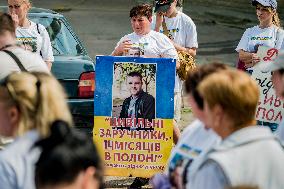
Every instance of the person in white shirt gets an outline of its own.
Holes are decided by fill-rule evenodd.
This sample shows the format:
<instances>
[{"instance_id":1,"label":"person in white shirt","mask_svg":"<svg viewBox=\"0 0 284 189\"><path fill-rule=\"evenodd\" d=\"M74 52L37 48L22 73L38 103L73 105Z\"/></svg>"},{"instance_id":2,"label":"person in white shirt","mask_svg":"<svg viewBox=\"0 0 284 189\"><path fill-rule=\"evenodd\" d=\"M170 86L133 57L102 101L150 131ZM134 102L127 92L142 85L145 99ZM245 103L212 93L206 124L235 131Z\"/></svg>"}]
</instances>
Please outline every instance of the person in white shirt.
<instances>
[{"instance_id":1,"label":"person in white shirt","mask_svg":"<svg viewBox=\"0 0 284 189\"><path fill-rule=\"evenodd\" d=\"M52 63L54 60L52 48L49 36L47 31L43 25L36 23L35 23L28 19L27 15L30 8L31 8L31 4L29 0L8 0L8 11L9 13L12 17L15 23L16 27L16 33L17 41L27 50L40 54L43 59L46 63L51 71Z\"/></svg>"},{"instance_id":2,"label":"person in white shirt","mask_svg":"<svg viewBox=\"0 0 284 189\"><path fill-rule=\"evenodd\" d=\"M239 59L242 65L238 65L239 69L243 69L252 67L260 61L260 59L257 55L258 47L261 46L266 46L271 48L282 49L284 48L284 32L281 28L280 21L277 11L277 0L252 0L252 5L256 6L256 14L259 21L259 25L246 29L236 49L239 54Z\"/></svg>"},{"instance_id":3,"label":"person in white shirt","mask_svg":"<svg viewBox=\"0 0 284 189\"><path fill-rule=\"evenodd\" d=\"M264 62L259 65L261 70L264 72L272 72L272 80L275 92L276 92L277 97L282 98L280 99L284 100L284 51L281 51L275 61L271 62ZM284 120L282 117L282 120L279 125L276 131L275 130L275 135L282 141L284 142Z\"/></svg>"},{"instance_id":4,"label":"person in white shirt","mask_svg":"<svg viewBox=\"0 0 284 189\"><path fill-rule=\"evenodd\" d=\"M17 45L16 46L15 28L14 23L10 15L6 14L7 13L4 13L0 14L0 57L1 61L0 68L0 80L4 78L13 72L17 72L21 71L20 67L19 67L14 59L6 52L4 51L9 51L15 55L19 60L23 66L27 71L33 71L44 72L49 73L48 67L39 55L35 53L25 50Z\"/></svg>"},{"instance_id":5,"label":"person in white shirt","mask_svg":"<svg viewBox=\"0 0 284 189\"><path fill-rule=\"evenodd\" d=\"M155 16L153 16L152 27L155 31L162 33L167 34L167 36L171 41L177 51L184 51L194 56L196 55L196 51L198 47L197 35L196 26L190 17L178 10L177 6L181 7L180 0L155 0L155 8L154 12L156 12ZM176 77L175 92L175 96L174 100L175 106L174 114L175 124L178 124L181 118L182 94L182 87L183 83L177 75ZM167 29L167 32L163 31Z\"/></svg>"},{"instance_id":6,"label":"person in white shirt","mask_svg":"<svg viewBox=\"0 0 284 189\"><path fill-rule=\"evenodd\" d=\"M15 28L14 23L10 15L6 13L1 13L0 16L0 57L1 61L0 68L0 80L4 79L7 76L13 72L20 72L21 69L15 60L7 53L11 53L18 58L24 68L28 71L35 71L49 73L49 70L47 66L40 56L36 54L26 50L16 45ZM12 140L8 138L0 137L0 148L5 148L3 147L12 141Z\"/></svg>"},{"instance_id":7,"label":"person in white shirt","mask_svg":"<svg viewBox=\"0 0 284 189\"><path fill-rule=\"evenodd\" d=\"M73 124L72 117L66 102L66 96L60 83L52 75L41 72L14 72L1 81L0 86L0 135L3 136L16 138L15 140L4 149L0 151L0 173L1 171L0 178L1 188L10 189L35 189L34 171L35 165L38 159L40 152L38 148L32 148L36 141L42 138L49 136L50 132L50 128L53 122L60 119L66 122L71 126Z\"/></svg>"},{"instance_id":8,"label":"person in white shirt","mask_svg":"<svg viewBox=\"0 0 284 189\"><path fill-rule=\"evenodd\" d=\"M153 18L153 22L154 30L158 32L163 33L164 28L163 28L162 24L164 21L169 32L168 36L171 40L177 51L185 51L194 56L196 55L196 51L198 47L197 35L196 26L192 19L188 16L182 12L180 12L177 8L179 1L177 0L157 0L156 3L155 10L156 14Z\"/></svg>"},{"instance_id":9,"label":"person in white shirt","mask_svg":"<svg viewBox=\"0 0 284 189\"><path fill-rule=\"evenodd\" d=\"M212 63L204 65L198 67L190 73L185 83L186 90L188 94L188 100L194 116L196 119L191 124L186 127L181 136L176 146L172 149L170 157L168 161L168 166L164 174L156 174L151 180L152 185L155 189L162 188L170 188L174 187L178 189L184 188L190 181L195 168L198 164L198 161L201 161L202 157L207 151L220 142L220 138L215 132L210 129L206 128L204 124L205 116L203 106L203 100L197 91L198 84L209 75L216 72L227 69L229 68L226 65L218 63ZM180 168L180 171L175 171Z\"/></svg>"},{"instance_id":10,"label":"person in white shirt","mask_svg":"<svg viewBox=\"0 0 284 189\"><path fill-rule=\"evenodd\" d=\"M284 171L284 153L282 144L273 134L269 128L256 126L255 114L259 99L260 93L256 81L249 76L246 72L234 69L230 69L211 74L199 84L198 91L204 100L205 125L215 131L222 139L221 143L209 151L193 176L187 188L194 189L226 188L240 186L254 186L260 188L278 189L284 187L284 182L282 174Z\"/></svg>"},{"instance_id":11,"label":"person in white shirt","mask_svg":"<svg viewBox=\"0 0 284 189\"><path fill-rule=\"evenodd\" d=\"M178 56L177 52L170 39L161 33L151 30L152 14L152 6L148 4L144 4L133 7L130 11L131 25L134 32L126 35L120 39L111 55L114 56L135 56L149 58L173 58L178 60ZM180 133L178 126L175 123L174 128L174 143L176 144L178 140ZM175 82L175 89L179 80L176 75ZM177 60L177 68L180 66Z\"/></svg>"},{"instance_id":12,"label":"person in white shirt","mask_svg":"<svg viewBox=\"0 0 284 189\"><path fill-rule=\"evenodd\" d=\"M169 38L161 33L151 30L152 14L152 6L148 4L141 4L134 7L130 10L131 25L133 30L133 33L128 34L122 37L111 54L113 56L131 56L149 58L169 58L178 59L178 55L176 50ZM131 185L130 188L139 188L147 183L149 179L145 179L137 177ZM179 137L180 132L178 127L174 124L174 130L173 135L174 143L176 144ZM178 60L176 66L179 67Z\"/></svg>"},{"instance_id":13,"label":"person in white shirt","mask_svg":"<svg viewBox=\"0 0 284 189\"><path fill-rule=\"evenodd\" d=\"M147 4L143 4L132 8L130 12L131 24L132 28L134 32L130 34L128 34L121 38L111 55L114 56L136 56L150 58L157 58L161 57L166 58L178 58L177 52L169 39L161 33L151 30L152 12L152 6Z\"/></svg>"}]
</instances>

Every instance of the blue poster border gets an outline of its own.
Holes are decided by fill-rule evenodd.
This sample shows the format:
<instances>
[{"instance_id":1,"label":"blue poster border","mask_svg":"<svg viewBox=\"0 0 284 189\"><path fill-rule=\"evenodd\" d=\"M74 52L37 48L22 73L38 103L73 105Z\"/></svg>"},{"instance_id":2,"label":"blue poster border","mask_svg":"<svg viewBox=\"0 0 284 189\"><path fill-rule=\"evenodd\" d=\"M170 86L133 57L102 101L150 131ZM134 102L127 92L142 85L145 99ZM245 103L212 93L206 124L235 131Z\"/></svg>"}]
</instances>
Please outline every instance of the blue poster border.
<instances>
[{"instance_id":1,"label":"blue poster border","mask_svg":"<svg viewBox=\"0 0 284 189\"><path fill-rule=\"evenodd\" d=\"M129 57L100 56L97 56L95 69L96 73L96 88L94 96L94 116L103 116L110 117L112 113L112 95L113 73L113 67L114 63L130 63L157 64L156 85L156 118L165 119L172 119L174 112L174 91L176 68L176 60L169 58L151 58Z\"/></svg>"}]
</instances>

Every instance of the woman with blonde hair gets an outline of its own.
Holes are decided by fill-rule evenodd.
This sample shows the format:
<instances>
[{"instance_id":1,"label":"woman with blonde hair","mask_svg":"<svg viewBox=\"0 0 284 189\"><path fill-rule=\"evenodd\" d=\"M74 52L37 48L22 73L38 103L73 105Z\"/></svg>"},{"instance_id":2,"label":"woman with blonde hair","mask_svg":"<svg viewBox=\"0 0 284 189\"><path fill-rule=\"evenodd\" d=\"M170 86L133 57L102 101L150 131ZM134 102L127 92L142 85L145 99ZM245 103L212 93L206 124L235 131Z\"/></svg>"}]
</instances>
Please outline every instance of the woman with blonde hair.
<instances>
[{"instance_id":1,"label":"woman with blonde hair","mask_svg":"<svg viewBox=\"0 0 284 189\"><path fill-rule=\"evenodd\" d=\"M247 29L244 33L236 49L239 54L239 58L238 69L244 69L252 67L261 61L257 54L258 48L260 46L264 46L272 48L280 49L284 49L284 42L283 44L284 36L284 32L281 28L281 23L277 11L277 0L252 0L252 5L256 7L256 14L259 21L258 25Z\"/></svg>"},{"instance_id":2,"label":"woman with blonde hair","mask_svg":"<svg viewBox=\"0 0 284 189\"><path fill-rule=\"evenodd\" d=\"M1 188L10 189L22 188L33 189L34 187L34 164L37 160L40 152L38 149L32 149L32 147L36 141L49 135L51 126L53 122L59 119L68 123L68 125L72 125L72 118L66 103L65 94L62 87L56 79L50 75L45 73L32 73L23 72L19 73L13 73L1 82L0 87L0 135L8 137L16 137L15 141L2 151L0 153L0 178Z\"/></svg>"},{"instance_id":3,"label":"woman with blonde hair","mask_svg":"<svg viewBox=\"0 0 284 189\"><path fill-rule=\"evenodd\" d=\"M38 23L35 23L28 19L28 12L29 10L32 6L30 1L28 0L8 0L8 11L9 13L12 17L14 21L16 28L16 35L18 42L22 44L25 49L30 50L39 54L40 54L43 59L46 63L49 68L50 69L51 69L52 63L54 60L51 43L50 40L48 33L44 26Z\"/></svg>"},{"instance_id":4,"label":"woman with blonde hair","mask_svg":"<svg viewBox=\"0 0 284 189\"><path fill-rule=\"evenodd\" d=\"M227 70L209 75L206 79L202 81L198 87L198 91L204 100L205 122L206 126L213 129L222 139L220 144L207 153L205 160L199 167L188 188L193 189L197 189L222 188L240 186L255 186L261 188L278 189L284 187L284 181L282 177L284 170L284 152L280 142L275 137L269 128L256 126L255 114L259 99L259 91L257 83L250 76L244 72L236 70Z\"/></svg>"}]
</instances>

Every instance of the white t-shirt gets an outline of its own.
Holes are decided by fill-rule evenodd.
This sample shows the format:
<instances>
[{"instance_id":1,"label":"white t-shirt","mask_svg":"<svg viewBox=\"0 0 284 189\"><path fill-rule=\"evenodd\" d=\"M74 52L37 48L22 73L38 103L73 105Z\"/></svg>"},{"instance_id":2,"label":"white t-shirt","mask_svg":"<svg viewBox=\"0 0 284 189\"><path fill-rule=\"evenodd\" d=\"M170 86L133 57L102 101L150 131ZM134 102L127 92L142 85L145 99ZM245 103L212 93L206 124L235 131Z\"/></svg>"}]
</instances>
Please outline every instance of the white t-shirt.
<instances>
[{"instance_id":1,"label":"white t-shirt","mask_svg":"<svg viewBox=\"0 0 284 189\"><path fill-rule=\"evenodd\" d=\"M1 188L10 189L35 189L35 164L37 161L40 154L40 148L32 148L35 143L39 138L39 134L35 130L31 130L24 134L23 136L16 138L14 142L8 145L5 149L0 151L0 173L1 171L0 178Z\"/></svg>"},{"instance_id":2,"label":"white t-shirt","mask_svg":"<svg viewBox=\"0 0 284 189\"><path fill-rule=\"evenodd\" d=\"M190 17L183 13L179 11L178 12L176 16L172 18L164 17L165 18L165 22L169 33L168 37L176 43L184 47L189 48L198 48L197 34L196 27L196 26ZM175 92L181 92L182 84L182 83L179 77L177 75L175 82ZM155 27L156 21L156 17L154 14L151 28L154 29ZM160 33L163 33L163 28L161 25L160 29Z\"/></svg>"},{"instance_id":3,"label":"white t-shirt","mask_svg":"<svg viewBox=\"0 0 284 189\"><path fill-rule=\"evenodd\" d=\"M176 185L185 185L190 178L192 174L192 170L195 165L193 164L198 164L199 158L210 149L215 145L219 144L221 140L220 137L211 130L205 128L203 123L197 119L193 123L186 127L181 136L176 146L172 149L167 171L168 176L172 181L175 180L175 182L182 182ZM174 179L178 177L180 179Z\"/></svg>"},{"instance_id":4,"label":"white t-shirt","mask_svg":"<svg viewBox=\"0 0 284 189\"><path fill-rule=\"evenodd\" d=\"M276 48L279 49L283 49L284 47L284 42L283 44L284 36L284 31L273 25L273 26L267 28L263 28L263 29L258 26L255 26L247 29L244 33L236 49L237 53L241 50L243 50L247 52L256 53L258 49L258 46L265 46L273 48L277 44ZM278 42L276 44L276 40L278 35ZM277 31L279 33L277 36Z\"/></svg>"},{"instance_id":5,"label":"white t-shirt","mask_svg":"<svg viewBox=\"0 0 284 189\"><path fill-rule=\"evenodd\" d=\"M148 34L144 35L138 35L134 32L125 36L121 38L116 47L125 40L130 40L130 43L132 43L132 48L123 56L133 56L149 58L173 58L177 59L178 57L177 53L173 45L169 39L167 37L160 33L151 30Z\"/></svg>"},{"instance_id":6,"label":"white t-shirt","mask_svg":"<svg viewBox=\"0 0 284 189\"><path fill-rule=\"evenodd\" d=\"M171 39L176 43L184 47L191 48L198 48L197 34L196 27L196 26L190 17L183 13L179 11L175 17L171 18L165 17L165 23L166 23L169 34L169 38ZM156 20L156 16L153 16L152 28L154 29L155 28ZM163 29L161 25L160 29L160 33L163 33Z\"/></svg>"},{"instance_id":7,"label":"white t-shirt","mask_svg":"<svg viewBox=\"0 0 284 189\"><path fill-rule=\"evenodd\" d=\"M53 62L54 60L51 43L50 40L49 36L44 26L40 24L39 23L37 27L37 24L31 21L30 20L31 25L27 28L23 27L17 27L16 32L17 41L21 44L28 50L33 51L31 52L36 52L41 55L44 61L49 61Z\"/></svg>"},{"instance_id":8,"label":"white t-shirt","mask_svg":"<svg viewBox=\"0 0 284 189\"><path fill-rule=\"evenodd\" d=\"M161 33L151 30L148 34L144 35L138 35L134 32L125 36L121 38L116 47L121 43L126 40L130 40L130 43L132 43L132 48L123 56L132 56L150 58L171 58L178 59L178 55L176 50L175 48L168 37ZM180 91L181 87L180 80L176 74L175 83L175 91Z\"/></svg>"},{"instance_id":9,"label":"white t-shirt","mask_svg":"<svg viewBox=\"0 0 284 189\"><path fill-rule=\"evenodd\" d=\"M23 49L19 47L12 47L6 49L8 50L15 54L15 55L21 62L24 67L29 71L33 71L44 72L49 73L49 70L46 64L39 55ZM19 72L21 71L15 61L11 56L6 53L2 51L0 51L0 57L1 61L0 66L0 79L2 79L9 75L10 73L15 72Z\"/></svg>"}]
</instances>

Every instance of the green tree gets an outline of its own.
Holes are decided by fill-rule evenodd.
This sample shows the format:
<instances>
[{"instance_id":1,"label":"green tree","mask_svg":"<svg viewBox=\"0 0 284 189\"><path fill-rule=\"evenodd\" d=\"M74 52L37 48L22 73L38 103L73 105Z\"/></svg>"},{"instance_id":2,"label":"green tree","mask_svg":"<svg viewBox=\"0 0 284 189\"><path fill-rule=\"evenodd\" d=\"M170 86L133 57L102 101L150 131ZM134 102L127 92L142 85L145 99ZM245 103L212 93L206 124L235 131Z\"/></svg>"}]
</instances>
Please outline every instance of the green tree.
<instances>
[{"instance_id":1,"label":"green tree","mask_svg":"<svg viewBox=\"0 0 284 189\"><path fill-rule=\"evenodd\" d=\"M128 74L135 71L141 73L143 82L145 85L145 89L147 93L149 84L153 81L155 81L156 75L156 64L142 64L124 63L119 63L114 65L114 69L121 69L122 73L120 76L120 79L116 82L123 83L121 82L125 82L126 79Z\"/></svg>"}]
</instances>

